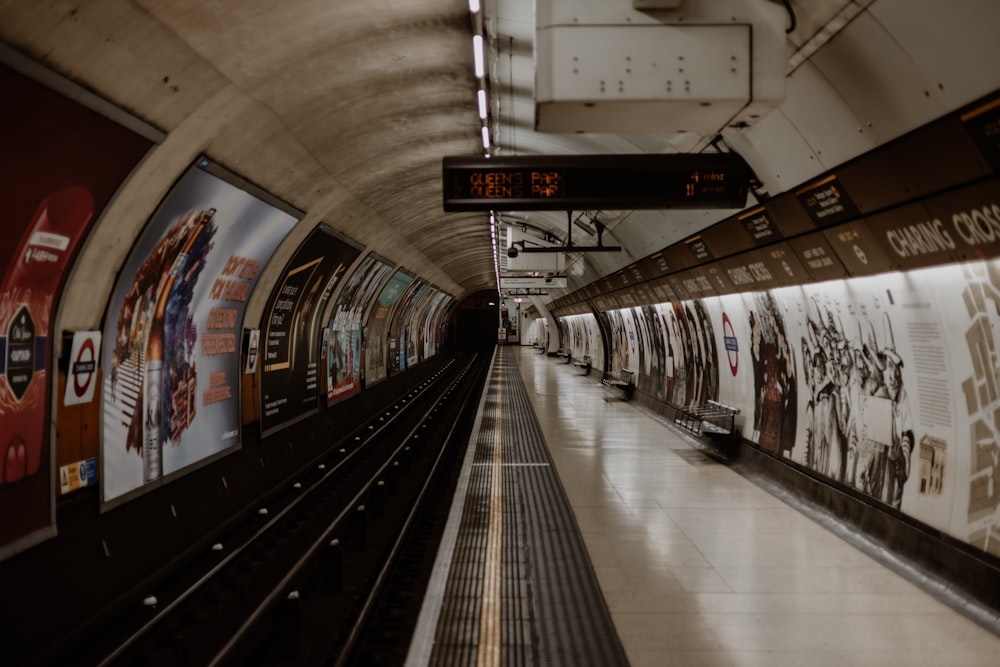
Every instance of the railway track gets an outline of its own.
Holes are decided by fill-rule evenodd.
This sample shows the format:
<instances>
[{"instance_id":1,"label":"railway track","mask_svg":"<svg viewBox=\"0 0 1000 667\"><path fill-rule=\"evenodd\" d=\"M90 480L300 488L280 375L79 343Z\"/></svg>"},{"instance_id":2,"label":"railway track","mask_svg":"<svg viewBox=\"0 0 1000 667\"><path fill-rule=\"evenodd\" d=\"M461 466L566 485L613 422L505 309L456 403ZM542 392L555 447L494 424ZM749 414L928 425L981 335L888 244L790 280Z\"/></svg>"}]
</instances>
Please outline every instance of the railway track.
<instances>
[{"instance_id":1,"label":"railway track","mask_svg":"<svg viewBox=\"0 0 1000 667\"><path fill-rule=\"evenodd\" d=\"M388 589L419 585L414 578L392 579L407 568L399 563L419 559L421 552L433 551L425 506L449 486L438 474L451 470L450 460L465 423L460 414L469 412L482 386L486 364L481 358L448 364L404 398L330 448L329 453L301 471L286 487L213 544L209 552L169 578L159 591L137 591L132 605L116 627L107 628L53 661L73 664L157 666L162 665L333 664L363 664L372 620L386 609L379 601Z\"/></svg>"}]
</instances>

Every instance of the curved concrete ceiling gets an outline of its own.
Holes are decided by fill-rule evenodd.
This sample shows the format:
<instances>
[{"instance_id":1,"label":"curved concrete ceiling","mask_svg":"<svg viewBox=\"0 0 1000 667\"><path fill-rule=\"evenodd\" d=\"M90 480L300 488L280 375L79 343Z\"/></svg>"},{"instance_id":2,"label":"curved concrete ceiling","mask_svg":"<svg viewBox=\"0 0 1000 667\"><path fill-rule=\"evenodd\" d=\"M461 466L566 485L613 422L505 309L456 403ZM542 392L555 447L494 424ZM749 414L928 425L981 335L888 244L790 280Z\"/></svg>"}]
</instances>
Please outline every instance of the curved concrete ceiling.
<instances>
[{"instance_id":1,"label":"curved concrete ceiling","mask_svg":"<svg viewBox=\"0 0 1000 667\"><path fill-rule=\"evenodd\" d=\"M441 157L482 154L471 41L475 25L466 0L296 0L280 3L258 0L89 0L85 2L9 0L0 4L0 40L165 132L167 137L118 196L81 254L66 303L63 326L92 326L112 287L108 266L120 266L146 219L183 169L202 153L304 212L304 219L282 245L261 281L273 278L312 228L323 222L458 297L496 285L489 221L483 213L442 213ZM489 45L487 58L494 154L685 152L704 150L717 133L724 148L737 151L751 164L767 193L778 193L1000 87L1000 70L985 65L999 60L1000 3L977 0L819 0L783 2L758 1L796 25L785 37L787 91L784 102L750 128L721 127L711 136L686 132L602 134L544 133L534 131L533 3L526 0L484 0L481 21ZM568 257L569 290L581 286L725 218L732 210L580 212L584 223L596 216L607 224L604 244L624 246L623 252ZM507 220L564 238L567 222L564 212L505 215ZM579 3L580 12L607 11L606 0ZM629 10L631 0L614 0Z\"/></svg>"}]
</instances>

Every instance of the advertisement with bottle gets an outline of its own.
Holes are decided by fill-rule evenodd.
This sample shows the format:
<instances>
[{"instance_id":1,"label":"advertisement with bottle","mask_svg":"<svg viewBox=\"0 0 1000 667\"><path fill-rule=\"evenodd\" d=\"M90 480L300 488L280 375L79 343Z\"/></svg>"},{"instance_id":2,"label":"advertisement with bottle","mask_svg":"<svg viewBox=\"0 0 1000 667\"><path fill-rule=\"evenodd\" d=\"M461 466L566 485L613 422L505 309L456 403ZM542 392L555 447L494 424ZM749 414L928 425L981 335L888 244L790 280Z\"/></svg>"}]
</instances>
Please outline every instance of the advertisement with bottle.
<instances>
[{"instance_id":1,"label":"advertisement with bottle","mask_svg":"<svg viewBox=\"0 0 1000 667\"><path fill-rule=\"evenodd\" d=\"M322 226L312 232L296 253L276 285L265 312L263 371L261 377L261 430L265 436L318 410L320 359L323 350L321 318L328 300L348 268L361 253L358 248L335 236L329 228Z\"/></svg>"},{"instance_id":2,"label":"advertisement with bottle","mask_svg":"<svg viewBox=\"0 0 1000 667\"><path fill-rule=\"evenodd\" d=\"M363 378L362 339L365 310L373 301L380 287L392 271L392 266L380 260L373 255L368 255L361 262L348 280L338 297L329 322L328 352L326 356L327 390L327 406L361 391Z\"/></svg>"},{"instance_id":3,"label":"advertisement with bottle","mask_svg":"<svg viewBox=\"0 0 1000 667\"><path fill-rule=\"evenodd\" d=\"M0 209L3 213L3 241L0 245L0 464L0 556L8 551L4 548L32 534L42 538L52 524L52 468L49 432L54 310L74 256L86 234L119 187L154 143L6 66L0 64L0 86L6 103L0 106L0 127L4 128L0 156Z\"/></svg>"},{"instance_id":4,"label":"advertisement with bottle","mask_svg":"<svg viewBox=\"0 0 1000 667\"><path fill-rule=\"evenodd\" d=\"M240 340L246 304L261 272L279 243L297 222L297 217L230 183L220 169L203 158L187 170L161 204L136 242L114 289L106 316L101 359L103 373L102 500L111 501L240 445Z\"/></svg>"}]
</instances>

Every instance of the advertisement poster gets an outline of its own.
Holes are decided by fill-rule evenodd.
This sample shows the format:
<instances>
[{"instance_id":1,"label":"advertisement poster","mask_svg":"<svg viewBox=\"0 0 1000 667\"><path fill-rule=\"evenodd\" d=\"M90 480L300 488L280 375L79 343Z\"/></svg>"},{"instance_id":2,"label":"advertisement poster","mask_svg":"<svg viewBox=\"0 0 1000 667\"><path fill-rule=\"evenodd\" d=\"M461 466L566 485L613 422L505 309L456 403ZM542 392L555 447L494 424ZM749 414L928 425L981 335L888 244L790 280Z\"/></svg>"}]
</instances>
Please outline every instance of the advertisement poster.
<instances>
[{"instance_id":1,"label":"advertisement poster","mask_svg":"<svg viewBox=\"0 0 1000 667\"><path fill-rule=\"evenodd\" d=\"M338 296L329 324L328 352L326 356L327 390L327 404L329 405L361 391L363 374L362 343L365 309L372 304L380 287L392 271L392 266L379 260L373 255L368 255L361 262L350 277Z\"/></svg>"},{"instance_id":2,"label":"advertisement poster","mask_svg":"<svg viewBox=\"0 0 1000 667\"><path fill-rule=\"evenodd\" d=\"M429 358L437 354L439 348L441 335L441 325L444 314L451 299L447 294L435 291L433 298L419 327L420 344L418 346L421 360Z\"/></svg>"},{"instance_id":3,"label":"advertisement poster","mask_svg":"<svg viewBox=\"0 0 1000 667\"><path fill-rule=\"evenodd\" d=\"M718 355L714 329L707 309L701 300L670 303L608 311L611 346L610 355L611 371L616 372L624 368L633 371L633 380L640 391L661 400L680 406L703 403L710 399L717 399L719 390Z\"/></svg>"},{"instance_id":4,"label":"advertisement poster","mask_svg":"<svg viewBox=\"0 0 1000 667\"><path fill-rule=\"evenodd\" d=\"M366 383L370 385L386 378L388 373L388 355L392 352L389 347L388 335L389 321L394 306L415 277L398 268L382 289L366 324L365 355Z\"/></svg>"},{"instance_id":5,"label":"advertisement poster","mask_svg":"<svg viewBox=\"0 0 1000 667\"><path fill-rule=\"evenodd\" d=\"M0 127L4 128L0 156L0 209L3 213L3 241L0 245L0 499L0 556L7 546L34 533L42 534L52 525L52 469L48 432L52 359L53 315L64 281L80 243L121 184L154 143L0 63L0 84L5 102L0 108Z\"/></svg>"},{"instance_id":6,"label":"advertisement poster","mask_svg":"<svg viewBox=\"0 0 1000 667\"><path fill-rule=\"evenodd\" d=\"M101 359L103 375L102 500L113 500L240 444L240 341L245 307L262 269L283 237L296 225L296 218L208 171L220 172L204 159L185 173L158 208L137 241L119 276L107 312Z\"/></svg>"},{"instance_id":7,"label":"advertisement poster","mask_svg":"<svg viewBox=\"0 0 1000 667\"><path fill-rule=\"evenodd\" d=\"M276 285L267 306L263 342L264 355L261 379L261 431L265 436L318 410L320 359L323 349L321 318L331 294L348 268L360 253L359 249L335 236L330 229L322 226L312 232L299 248Z\"/></svg>"},{"instance_id":8,"label":"advertisement poster","mask_svg":"<svg viewBox=\"0 0 1000 667\"><path fill-rule=\"evenodd\" d=\"M435 306L431 320L425 329L425 351L424 358L428 358L438 353L442 348L448 337L448 316L455 304L453 297L444 293L439 303Z\"/></svg>"},{"instance_id":9,"label":"advertisement poster","mask_svg":"<svg viewBox=\"0 0 1000 667\"><path fill-rule=\"evenodd\" d=\"M418 312L424 299L427 295L429 289L427 284L418 280L410 284L399 301L400 306L396 308L392 317L389 329L389 372L395 372L408 369L406 349L408 325L410 321Z\"/></svg>"},{"instance_id":10,"label":"advertisement poster","mask_svg":"<svg viewBox=\"0 0 1000 667\"><path fill-rule=\"evenodd\" d=\"M585 314L581 315L572 315L559 319L560 325L565 322L567 330L567 339L569 343L572 357L580 361L586 356L590 356L593 369L597 371L603 371L603 363L604 357L603 342L596 317L592 314Z\"/></svg>"},{"instance_id":11,"label":"advertisement poster","mask_svg":"<svg viewBox=\"0 0 1000 667\"><path fill-rule=\"evenodd\" d=\"M422 294L419 304L408 317L405 324L404 345L406 364L408 368L414 366L424 359L423 355L422 326L430 311L435 298L440 293L432 288L426 288Z\"/></svg>"}]
</instances>

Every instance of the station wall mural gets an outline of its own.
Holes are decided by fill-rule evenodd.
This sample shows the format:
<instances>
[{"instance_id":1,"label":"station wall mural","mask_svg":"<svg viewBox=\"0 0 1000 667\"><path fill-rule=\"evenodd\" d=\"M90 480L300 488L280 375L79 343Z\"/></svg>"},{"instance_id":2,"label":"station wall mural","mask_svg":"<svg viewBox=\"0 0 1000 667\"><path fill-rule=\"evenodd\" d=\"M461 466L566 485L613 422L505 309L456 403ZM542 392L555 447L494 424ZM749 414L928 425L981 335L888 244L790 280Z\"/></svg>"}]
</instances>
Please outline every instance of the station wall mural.
<instances>
[{"instance_id":1,"label":"station wall mural","mask_svg":"<svg viewBox=\"0 0 1000 667\"><path fill-rule=\"evenodd\" d=\"M742 436L769 453L837 482L973 546L1000 556L1000 259L672 303L609 311L612 369L633 369L638 392L678 405L701 403L710 397L742 409L736 424ZM589 316L564 317L570 342Z\"/></svg>"},{"instance_id":2,"label":"station wall mural","mask_svg":"<svg viewBox=\"0 0 1000 667\"><path fill-rule=\"evenodd\" d=\"M661 304L608 311L611 338L610 371L616 373L623 369L632 370L635 386L639 391L657 399L679 405L688 405L718 398L719 384L717 347L712 323L704 303L699 300L674 304Z\"/></svg>"},{"instance_id":3,"label":"station wall mural","mask_svg":"<svg viewBox=\"0 0 1000 667\"><path fill-rule=\"evenodd\" d=\"M567 316L558 320L563 340L569 341L569 351L574 359L581 360L586 356L591 356L592 369L604 372L604 347L597 319L593 314Z\"/></svg>"}]
</instances>

